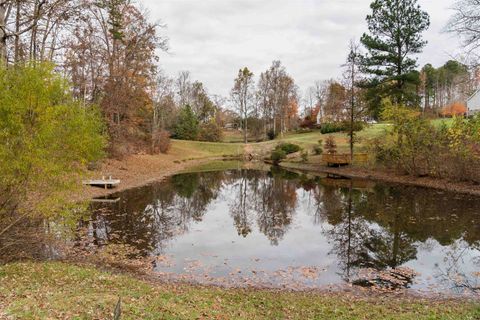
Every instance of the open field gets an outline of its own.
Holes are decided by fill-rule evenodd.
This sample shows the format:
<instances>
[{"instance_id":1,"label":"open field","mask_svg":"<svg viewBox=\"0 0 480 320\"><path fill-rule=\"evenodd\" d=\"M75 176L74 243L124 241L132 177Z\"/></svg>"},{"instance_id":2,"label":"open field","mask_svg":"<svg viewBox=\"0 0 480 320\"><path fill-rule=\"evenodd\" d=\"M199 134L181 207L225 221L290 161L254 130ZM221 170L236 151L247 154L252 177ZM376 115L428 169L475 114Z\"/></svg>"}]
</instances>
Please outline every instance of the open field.
<instances>
[{"instance_id":1,"label":"open field","mask_svg":"<svg viewBox=\"0 0 480 320\"><path fill-rule=\"evenodd\" d=\"M347 293L320 294L264 291L258 290L223 289L211 287L201 287L183 284L171 285L153 283L140 280L128 276L99 271L93 268L57 263L24 263L12 264L0 267L0 318L37 319L110 319L120 296L122 303L122 319L314 319L420 319L476 320L480 315L480 308L478 304L470 301L441 301L395 296L376 296L365 298Z\"/></svg>"},{"instance_id":2,"label":"open field","mask_svg":"<svg viewBox=\"0 0 480 320\"><path fill-rule=\"evenodd\" d=\"M336 139L338 153L347 152L349 151L348 137L346 133L321 134L319 130L316 130L308 133L292 133L286 134L283 138L279 136L276 140L257 143L249 145L252 150L257 153L264 154L266 150L271 150L276 145L282 142L287 142L300 145L303 149L310 150L321 140L325 141L328 136L331 135ZM368 140L380 136L389 126L389 124L375 124L367 127L356 135L360 141L355 146L356 151L364 151Z\"/></svg>"},{"instance_id":3,"label":"open field","mask_svg":"<svg viewBox=\"0 0 480 320\"><path fill-rule=\"evenodd\" d=\"M179 140L172 140L172 147L169 154L173 156L178 160L185 160L203 158L211 157L234 156L239 156L243 155L243 144L226 143L206 142L193 141Z\"/></svg>"}]
</instances>

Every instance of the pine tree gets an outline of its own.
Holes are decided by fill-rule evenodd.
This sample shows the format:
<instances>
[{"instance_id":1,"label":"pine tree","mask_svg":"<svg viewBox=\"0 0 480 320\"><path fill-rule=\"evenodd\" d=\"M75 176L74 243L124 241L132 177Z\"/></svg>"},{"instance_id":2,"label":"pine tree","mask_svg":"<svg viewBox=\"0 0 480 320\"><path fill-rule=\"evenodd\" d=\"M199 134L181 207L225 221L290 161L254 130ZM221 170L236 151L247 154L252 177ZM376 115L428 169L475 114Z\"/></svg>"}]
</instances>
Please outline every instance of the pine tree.
<instances>
[{"instance_id":1,"label":"pine tree","mask_svg":"<svg viewBox=\"0 0 480 320\"><path fill-rule=\"evenodd\" d=\"M371 96L381 96L390 98L394 103L412 106L418 106L419 100L416 89L419 83L419 73L415 71L417 60L411 56L420 53L427 42L422 39L422 32L428 29L430 23L428 13L422 11L416 0L375 0L370 6L373 12L366 18L369 32L362 35L361 42L367 50L367 55L362 58L363 70L372 77L366 82L366 86L377 92Z\"/></svg>"},{"instance_id":2,"label":"pine tree","mask_svg":"<svg viewBox=\"0 0 480 320\"><path fill-rule=\"evenodd\" d=\"M181 110L178 118L177 123L174 129L174 137L178 139L185 140L196 140L198 136L199 126L199 122L190 105L185 105Z\"/></svg>"}]
</instances>

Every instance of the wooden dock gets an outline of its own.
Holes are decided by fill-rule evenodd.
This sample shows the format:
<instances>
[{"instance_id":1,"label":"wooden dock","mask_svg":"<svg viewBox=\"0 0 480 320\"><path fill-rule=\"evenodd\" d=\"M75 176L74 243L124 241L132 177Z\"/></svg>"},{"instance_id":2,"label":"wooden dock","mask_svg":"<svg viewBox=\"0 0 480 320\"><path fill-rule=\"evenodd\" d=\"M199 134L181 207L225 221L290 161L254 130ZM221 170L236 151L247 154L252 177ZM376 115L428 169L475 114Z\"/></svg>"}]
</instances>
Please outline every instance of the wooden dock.
<instances>
[{"instance_id":1,"label":"wooden dock","mask_svg":"<svg viewBox=\"0 0 480 320\"><path fill-rule=\"evenodd\" d=\"M122 199L119 197L115 198L94 198L90 201L93 203L116 203L120 201Z\"/></svg>"},{"instance_id":2,"label":"wooden dock","mask_svg":"<svg viewBox=\"0 0 480 320\"><path fill-rule=\"evenodd\" d=\"M110 177L107 179L104 177L101 178L103 179L93 180L87 180L82 183L85 185L87 185L97 187L101 187L106 189L111 188L113 188L119 185L121 181L118 179L112 179L112 177Z\"/></svg>"}]
</instances>

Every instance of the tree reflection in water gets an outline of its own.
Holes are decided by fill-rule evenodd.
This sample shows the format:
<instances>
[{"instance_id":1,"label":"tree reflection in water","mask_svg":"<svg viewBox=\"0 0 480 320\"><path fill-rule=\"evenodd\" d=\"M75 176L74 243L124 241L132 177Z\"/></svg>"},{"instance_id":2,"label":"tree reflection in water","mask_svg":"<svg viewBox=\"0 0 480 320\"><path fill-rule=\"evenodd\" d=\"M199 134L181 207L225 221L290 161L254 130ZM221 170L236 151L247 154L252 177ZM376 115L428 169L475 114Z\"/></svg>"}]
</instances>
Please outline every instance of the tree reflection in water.
<instances>
[{"instance_id":1,"label":"tree reflection in water","mask_svg":"<svg viewBox=\"0 0 480 320\"><path fill-rule=\"evenodd\" d=\"M168 181L121 193L121 202L113 204L94 205L91 220L80 224L88 227L92 245L101 246L111 243L118 244L128 244L136 248L141 256L166 253L172 240L189 233L191 224L201 222L213 209L209 206L225 204L237 234L243 238L248 238L257 231L267 238L272 248L280 246L292 227L297 215L310 214L313 225L318 225L321 236L328 241L330 255L336 260L336 270L344 281L353 282L358 276L360 270L397 270L401 266L408 266L409 262L417 260L420 252L424 255L438 247L444 247L457 253L446 254L446 263L435 270L438 278L451 278L453 274L461 274L460 270L450 271L462 265L457 263L462 251L454 247L459 243L469 250L469 258L478 252L480 241L480 200L437 191L403 186L388 186L358 181L322 179L273 168L268 172L252 170L230 170L218 172L182 174L171 177ZM471 288L476 286L471 277L467 277ZM298 245L316 247L315 242ZM413 279L404 279L405 286ZM308 205L302 204L303 199L308 199ZM431 248L425 243L434 243Z\"/></svg>"}]
</instances>

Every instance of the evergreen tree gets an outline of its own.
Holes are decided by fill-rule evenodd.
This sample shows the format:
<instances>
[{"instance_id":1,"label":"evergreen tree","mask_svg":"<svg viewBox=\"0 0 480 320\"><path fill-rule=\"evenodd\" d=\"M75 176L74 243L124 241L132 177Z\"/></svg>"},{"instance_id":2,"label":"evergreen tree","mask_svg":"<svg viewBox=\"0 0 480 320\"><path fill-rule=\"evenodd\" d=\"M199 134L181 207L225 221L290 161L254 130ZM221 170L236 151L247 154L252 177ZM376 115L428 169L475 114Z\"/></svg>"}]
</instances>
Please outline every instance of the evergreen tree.
<instances>
[{"instance_id":1,"label":"evergreen tree","mask_svg":"<svg viewBox=\"0 0 480 320\"><path fill-rule=\"evenodd\" d=\"M180 111L178 119L174 129L174 137L178 139L185 140L196 140L198 135L199 127L199 122L190 105L185 105Z\"/></svg>"},{"instance_id":2,"label":"evergreen tree","mask_svg":"<svg viewBox=\"0 0 480 320\"><path fill-rule=\"evenodd\" d=\"M367 55L362 59L363 70L372 77L363 84L372 91L371 96L389 97L394 103L412 106L418 106L419 100L417 89L420 82L419 73L415 71L417 60L411 56L420 53L426 44L421 35L429 26L429 14L421 10L416 0L375 0L370 6L373 12L366 18L369 32L362 35L361 42L367 50Z\"/></svg>"}]
</instances>

